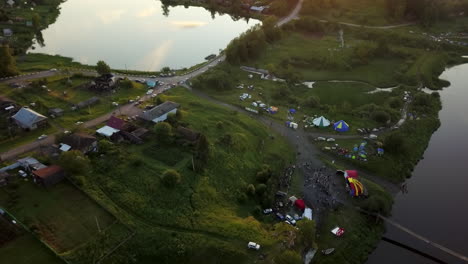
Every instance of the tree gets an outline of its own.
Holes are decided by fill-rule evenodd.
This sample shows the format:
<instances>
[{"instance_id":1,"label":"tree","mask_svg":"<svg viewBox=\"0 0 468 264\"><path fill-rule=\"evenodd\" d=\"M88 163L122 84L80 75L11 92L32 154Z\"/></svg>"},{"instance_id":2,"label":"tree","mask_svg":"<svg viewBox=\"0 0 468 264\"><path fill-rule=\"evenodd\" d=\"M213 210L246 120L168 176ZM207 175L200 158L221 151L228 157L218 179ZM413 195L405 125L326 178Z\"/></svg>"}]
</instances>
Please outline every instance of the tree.
<instances>
[{"instance_id":1,"label":"tree","mask_svg":"<svg viewBox=\"0 0 468 264\"><path fill-rule=\"evenodd\" d=\"M399 133L398 132L394 132L385 137L384 142L384 146L387 152L394 155L405 156L409 151L409 147L406 138Z\"/></svg>"},{"instance_id":2,"label":"tree","mask_svg":"<svg viewBox=\"0 0 468 264\"><path fill-rule=\"evenodd\" d=\"M63 152L60 156L58 162L59 165L67 172L73 175L87 174L90 170L91 166L90 165L90 160L84 154L79 151L75 150L71 150L73 151Z\"/></svg>"},{"instance_id":3,"label":"tree","mask_svg":"<svg viewBox=\"0 0 468 264\"><path fill-rule=\"evenodd\" d=\"M196 165L197 164L196 168L200 169L208 162L210 150L209 146L209 142L204 134L200 134L195 150L195 158L197 161Z\"/></svg>"},{"instance_id":4,"label":"tree","mask_svg":"<svg viewBox=\"0 0 468 264\"><path fill-rule=\"evenodd\" d=\"M159 142L166 143L170 143L172 140L173 134L172 127L169 123L165 122L160 122L155 125L153 130L156 135L156 139L157 138Z\"/></svg>"},{"instance_id":5,"label":"tree","mask_svg":"<svg viewBox=\"0 0 468 264\"><path fill-rule=\"evenodd\" d=\"M173 188L174 187L181 182L181 176L177 171L172 169L169 169L164 172L162 177L162 181L165 186L169 188Z\"/></svg>"},{"instance_id":6,"label":"tree","mask_svg":"<svg viewBox=\"0 0 468 264\"><path fill-rule=\"evenodd\" d=\"M40 30L41 26L40 18L38 14L37 13L34 13L33 17L32 15L32 23L35 30L38 31Z\"/></svg>"},{"instance_id":7,"label":"tree","mask_svg":"<svg viewBox=\"0 0 468 264\"><path fill-rule=\"evenodd\" d=\"M381 111L372 112L372 119L381 124L385 124L389 119L390 121L390 116L387 112L379 110Z\"/></svg>"},{"instance_id":8,"label":"tree","mask_svg":"<svg viewBox=\"0 0 468 264\"><path fill-rule=\"evenodd\" d=\"M315 243L316 227L315 221L306 219L303 219L297 223L299 230L297 238L298 243L305 249L309 249L315 247Z\"/></svg>"},{"instance_id":9,"label":"tree","mask_svg":"<svg viewBox=\"0 0 468 264\"><path fill-rule=\"evenodd\" d=\"M98 61L97 64L96 71L101 75L108 74L112 71L111 70L108 64L107 64L103 61Z\"/></svg>"},{"instance_id":10,"label":"tree","mask_svg":"<svg viewBox=\"0 0 468 264\"><path fill-rule=\"evenodd\" d=\"M3 45L1 46L0 47L0 77L4 77L16 75L18 74L18 71L16 67L16 63L14 58L11 54L10 49L8 45Z\"/></svg>"}]
</instances>

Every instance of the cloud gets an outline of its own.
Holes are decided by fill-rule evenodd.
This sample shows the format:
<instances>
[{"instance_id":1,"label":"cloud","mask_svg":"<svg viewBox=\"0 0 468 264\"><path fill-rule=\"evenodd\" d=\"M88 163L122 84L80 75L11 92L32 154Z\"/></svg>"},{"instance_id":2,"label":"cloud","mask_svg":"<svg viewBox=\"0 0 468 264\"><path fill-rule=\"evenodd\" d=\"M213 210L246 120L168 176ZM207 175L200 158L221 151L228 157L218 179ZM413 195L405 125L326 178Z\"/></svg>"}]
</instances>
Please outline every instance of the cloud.
<instances>
[{"instance_id":1,"label":"cloud","mask_svg":"<svg viewBox=\"0 0 468 264\"><path fill-rule=\"evenodd\" d=\"M172 47L174 40L170 39L167 39L160 45L156 47L147 54L144 57L137 65L141 65L147 69L148 71L152 71L157 70L161 67L163 62L164 62L167 55Z\"/></svg>"},{"instance_id":2,"label":"cloud","mask_svg":"<svg viewBox=\"0 0 468 264\"><path fill-rule=\"evenodd\" d=\"M151 8L148 8L139 12L136 16L142 18L153 16L157 11L157 9L153 7L149 7Z\"/></svg>"},{"instance_id":3,"label":"cloud","mask_svg":"<svg viewBox=\"0 0 468 264\"><path fill-rule=\"evenodd\" d=\"M186 29L190 28L194 28L203 26L207 24L207 22L197 21L171 21L170 23L174 26L178 28Z\"/></svg>"},{"instance_id":4,"label":"cloud","mask_svg":"<svg viewBox=\"0 0 468 264\"><path fill-rule=\"evenodd\" d=\"M102 12L98 13L97 12L97 16L101 21L102 23L106 24L110 24L120 20L121 16L125 13L125 10L121 9L117 9L115 10L106 10Z\"/></svg>"}]
</instances>

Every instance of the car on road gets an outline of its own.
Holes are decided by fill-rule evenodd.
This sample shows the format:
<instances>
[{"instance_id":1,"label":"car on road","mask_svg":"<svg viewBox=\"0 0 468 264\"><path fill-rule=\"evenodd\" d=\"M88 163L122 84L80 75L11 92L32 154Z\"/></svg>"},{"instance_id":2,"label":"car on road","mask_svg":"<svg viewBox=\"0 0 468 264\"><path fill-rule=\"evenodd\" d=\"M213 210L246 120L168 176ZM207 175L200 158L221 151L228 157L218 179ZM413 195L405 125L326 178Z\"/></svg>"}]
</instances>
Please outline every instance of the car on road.
<instances>
[{"instance_id":1,"label":"car on road","mask_svg":"<svg viewBox=\"0 0 468 264\"><path fill-rule=\"evenodd\" d=\"M78 121L74 124L76 125L80 125L84 123L82 121Z\"/></svg>"},{"instance_id":2,"label":"car on road","mask_svg":"<svg viewBox=\"0 0 468 264\"><path fill-rule=\"evenodd\" d=\"M248 248L251 249L259 250L261 246L258 244L254 242L248 242Z\"/></svg>"},{"instance_id":3,"label":"car on road","mask_svg":"<svg viewBox=\"0 0 468 264\"><path fill-rule=\"evenodd\" d=\"M264 214L271 214L273 211L273 209L269 208L265 209L263 211Z\"/></svg>"},{"instance_id":4,"label":"car on road","mask_svg":"<svg viewBox=\"0 0 468 264\"><path fill-rule=\"evenodd\" d=\"M155 75L152 75L148 77L152 78L157 78L157 76Z\"/></svg>"},{"instance_id":5,"label":"car on road","mask_svg":"<svg viewBox=\"0 0 468 264\"><path fill-rule=\"evenodd\" d=\"M44 134L40 136L39 135L38 140L41 140L47 138L47 135Z\"/></svg>"},{"instance_id":6,"label":"car on road","mask_svg":"<svg viewBox=\"0 0 468 264\"><path fill-rule=\"evenodd\" d=\"M152 94L154 90L153 89L149 89L146 93L146 95L151 95Z\"/></svg>"},{"instance_id":7,"label":"car on road","mask_svg":"<svg viewBox=\"0 0 468 264\"><path fill-rule=\"evenodd\" d=\"M289 215L286 215L285 220L286 218L286 222L292 225L296 225L296 220L294 220L294 218Z\"/></svg>"},{"instance_id":8,"label":"car on road","mask_svg":"<svg viewBox=\"0 0 468 264\"><path fill-rule=\"evenodd\" d=\"M57 72L57 69L55 68L50 69L51 72Z\"/></svg>"}]
</instances>

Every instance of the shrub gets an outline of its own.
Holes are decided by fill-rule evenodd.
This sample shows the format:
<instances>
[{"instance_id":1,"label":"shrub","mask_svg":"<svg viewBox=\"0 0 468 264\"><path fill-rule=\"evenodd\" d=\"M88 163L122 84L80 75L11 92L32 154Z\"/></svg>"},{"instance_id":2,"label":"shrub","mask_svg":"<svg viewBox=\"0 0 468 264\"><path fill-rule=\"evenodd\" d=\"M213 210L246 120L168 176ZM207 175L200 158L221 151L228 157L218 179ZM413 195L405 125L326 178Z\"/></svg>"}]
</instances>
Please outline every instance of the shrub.
<instances>
[{"instance_id":1,"label":"shrub","mask_svg":"<svg viewBox=\"0 0 468 264\"><path fill-rule=\"evenodd\" d=\"M390 134L384 139L384 146L387 152L391 154L399 156L403 156L407 154L409 150L408 143L405 137L404 137L400 134L397 132Z\"/></svg>"},{"instance_id":2,"label":"shrub","mask_svg":"<svg viewBox=\"0 0 468 264\"><path fill-rule=\"evenodd\" d=\"M166 122L160 122L155 125L153 130L156 135L156 139L157 138L159 142L166 143L170 143L172 140L173 135L172 128L171 124L170 124Z\"/></svg>"},{"instance_id":3,"label":"shrub","mask_svg":"<svg viewBox=\"0 0 468 264\"><path fill-rule=\"evenodd\" d=\"M255 188L253 184L249 184L246 189L246 193L249 195L254 195L255 193Z\"/></svg>"},{"instance_id":4,"label":"shrub","mask_svg":"<svg viewBox=\"0 0 468 264\"><path fill-rule=\"evenodd\" d=\"M307 98L305 103L308 107L315 108L319 107L320 105L320 98L316 96L311 96Z\"/></svg>"},{"instance_id":5,"label":"shrub","mask_svg":"<svg viewBox=\"0 0 468 264\"><path fill-rule=\"evenodd\" d=\"M387 112L381 111L377 111L372 114L372 119L381 124L385 124L386 122L390 120L390 116Z\"/></svg>"},{"instance_id":6,"label":"shrub","mask_svg":"<svg viewBox=\"0 0 468 264\"><path fill-rule=\"evenodd\" d=\"M403 102L397 97L394 97L389 100L389 106L394 109L399 109L403 106Z\"/></svg>"},{"instance_id":7,"label":"shrub","mask_svg":"<svg viewBox=\"0 0 468 264\"><path fill-rule=\"evenodd\" d=\"M172 169L169 169L164 172L162 177L162 181L165 186L169 188L173 188L174 187L181 182L181 175L176 171Z\"/></svg>"},{"instance_id":8,"label":"shrub","mask_svg":"<svg viewBox=\"0 0 468 264\"><path fill-rule=\"evenodd\" d=\"M268 187L264 184L258 184L255 189L255 193L259 196L261 196L266 192L267 188Z\"/></svg>"}]
</instances>

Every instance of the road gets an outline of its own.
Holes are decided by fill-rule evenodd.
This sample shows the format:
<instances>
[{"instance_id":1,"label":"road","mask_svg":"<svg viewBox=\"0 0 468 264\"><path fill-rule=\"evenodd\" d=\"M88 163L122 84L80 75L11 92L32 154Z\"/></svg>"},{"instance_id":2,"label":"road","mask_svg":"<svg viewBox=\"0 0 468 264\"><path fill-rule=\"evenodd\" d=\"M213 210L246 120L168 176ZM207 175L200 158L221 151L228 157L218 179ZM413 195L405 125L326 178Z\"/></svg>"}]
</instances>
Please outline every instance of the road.
<instances>
[{"instance_id":1,"label":"road","mask_svg":"<svg viewBox=\"0 0 468 264\"><path fill-rule=\"evenodd\" d=\"M344 22L335 22L341 25L346 25L346 26L363 28L372 29L391 29L408 26L416 24L415 22L400 24L395 25L379 26L370 26L357 24ZM331 21L321 19L323 20L318 20L323 23L327 23Z\"/></svg>"}]
</instances>

